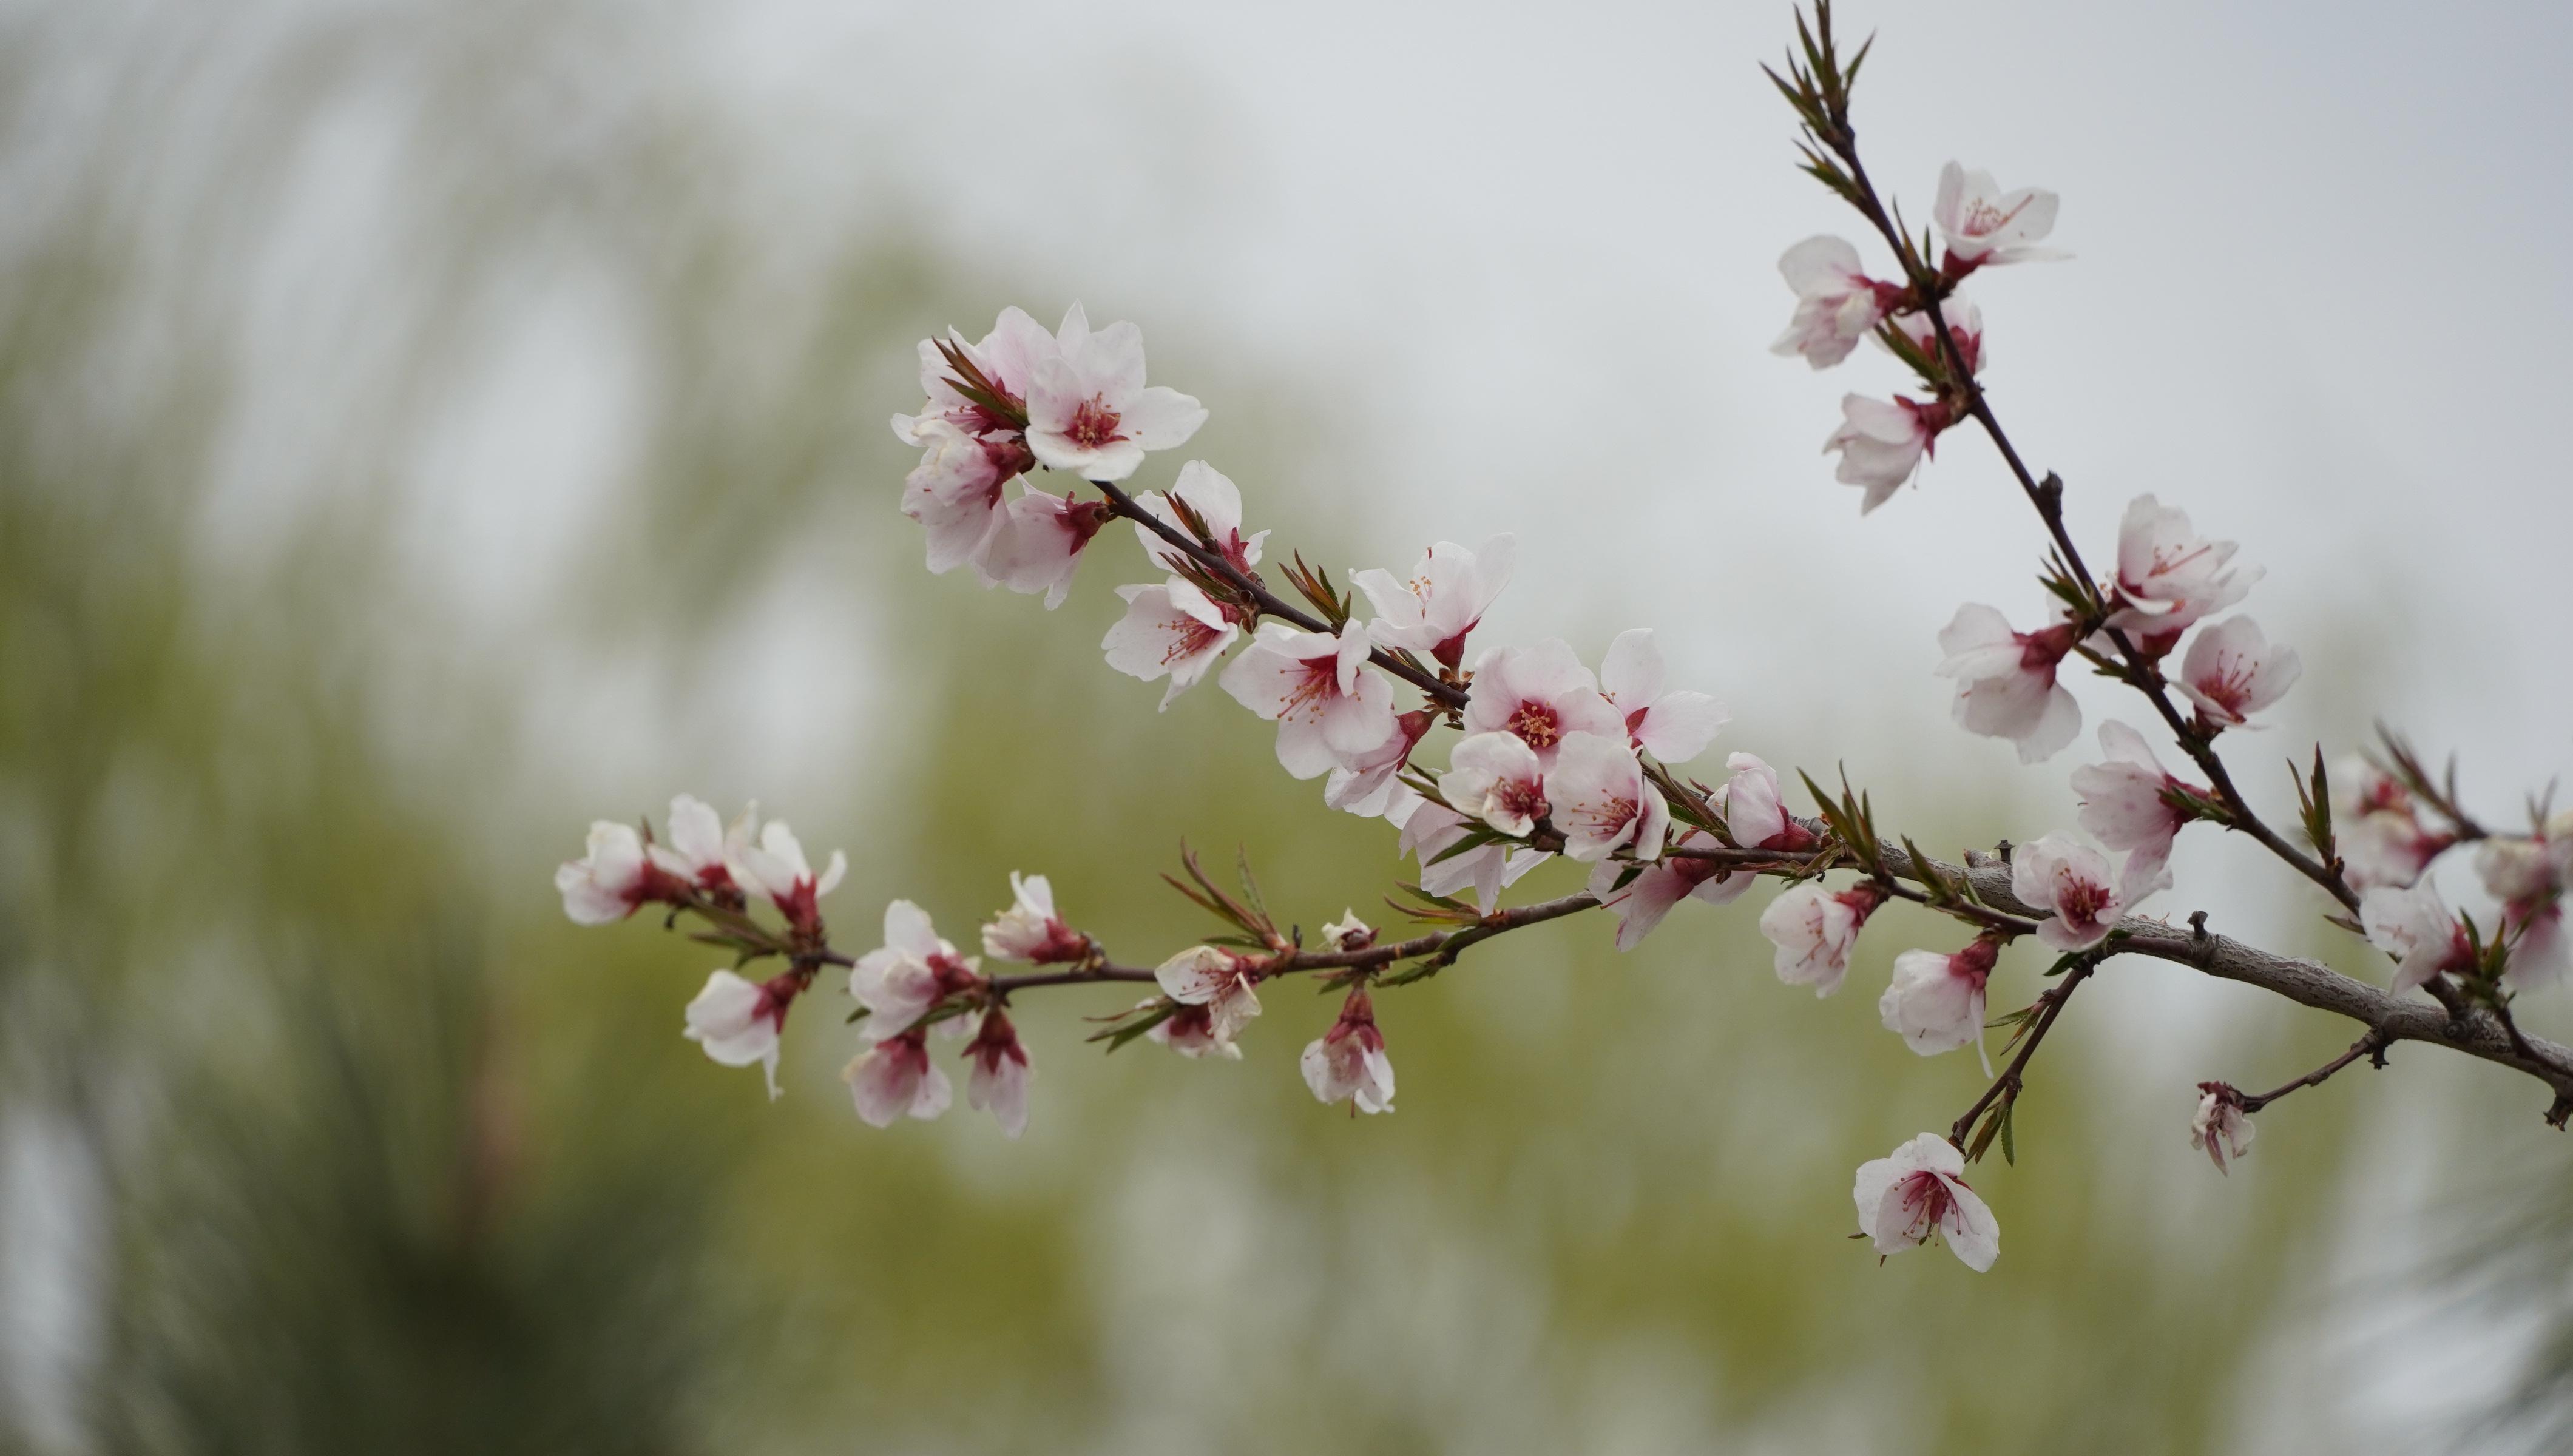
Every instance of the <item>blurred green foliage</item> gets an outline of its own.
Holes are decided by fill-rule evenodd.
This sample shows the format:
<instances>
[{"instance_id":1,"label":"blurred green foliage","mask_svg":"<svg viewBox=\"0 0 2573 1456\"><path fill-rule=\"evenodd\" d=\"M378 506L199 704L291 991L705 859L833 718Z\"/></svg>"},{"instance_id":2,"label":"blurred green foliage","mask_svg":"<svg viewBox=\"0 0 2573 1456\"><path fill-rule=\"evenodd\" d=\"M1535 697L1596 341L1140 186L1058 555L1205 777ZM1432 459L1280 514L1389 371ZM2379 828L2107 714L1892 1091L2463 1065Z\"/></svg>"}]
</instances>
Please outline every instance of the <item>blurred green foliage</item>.
<instances>
[{"instance_id":1,"label":"blurred green foliage","mask_svg":"<svg viewBox=\"0 0 2573 1456\"><path fill-rule=\"evenodd\" d=\"M925 575L891 498L906 461L880 420L911 401L911 340L1011 296L863 227L816 248L779 331L767 220L738 213L717 141L667 95L585 92L591 63L641 52L609 7L421 6L350 12L247 42L161 6L151 36L18 23L9 144L58 185L10 244L0 303L0 969L10 1126L61 1131L17 1196L91 1212L20 1253L87 1312L20 1339L10 1407L35 1448L108 1451L1471 1450L2202 1451L2232 1444L2249 1360L2316 1269L2315 1228L2352 1143L2360 1092L2293 1102L2238 1177L2177 1182L2184 1105L2122 1106L2105 1037L2076 1019L2021 1108L2022 1165L1980 1171L2005 1223L2001 1264L1979 1280L1936 1251L1880 1264L1846 1240L1850 1170L1972 1098L1971 1061L1918 1061L1877 1028L1870 994L1897 948L1940 927L1886 911L1840 999L1820 1005L1774 982L1749 909L1682 917L1631 958L1579 921L1512 937L1378 1008L1403 1082L1398 1115L1355 1122L1311 1104L1291 1064L1330 1006L1279 986L1240 1066L1184 1064L1144 1045L1104 1060L1079 1042L1110 993L1032 1000L1021 1017L1040 1067L1034 1127L1014 1146L971 1113L876 1134L854 1122L833 1076L851 1049L830 987L789 1026L786 1098L706 1063L676 1032L707 958L645 925L583 933L561 923L544 876L600 805L548 787L587 748L526 730L522 674L402 595L401 453L487 363L479 333L531 250L609 274L647 391L631 456L540 615L575 650L660 662L681 697L720 677L715 630L795 551L817 552L862 610L829 628L881 648L875 715L839 725L854 787L837 801L777 803L821 849L846 835L860 869L833 907L844 945L863 950L884 899L917 898L960 940L1006 897L1006 870L1048 871L1069 914L1139 958L1203 931L1155 880L1180 840L1252 847L1273 901L1312 926L1350 906L1382 922L1392 840L1277 774L1266 735L1206 689L1166 713L1094 660L1124 542L1111 538L1063 613ZM409 252L370 275L387 295L340 327L378 360L300 457L330 488L269 510L247 554L223 548L244 421L274 380L242 292L293 156L354 96L405 97L394 160ZM1275 519L1317 560L1386 555L1296 453L1294 382L1184 356L1171 366L1220 407L1203 447L1247 483L1297 480ZM1880 800L1960 841L2011 827L1986 786L1873 785ZM2340 1034L2254 1010L2223 1041L2228 1065L2300 1067ZM67 145L41 75L77 47L117 105ZM773 774L715 744L684 783L631 785L634 802ZM587 106L583 147L531 142L525 116ZM2032 993L2035 960L1997 981L1996 1009Z\"/></svg>"}]
</instances>

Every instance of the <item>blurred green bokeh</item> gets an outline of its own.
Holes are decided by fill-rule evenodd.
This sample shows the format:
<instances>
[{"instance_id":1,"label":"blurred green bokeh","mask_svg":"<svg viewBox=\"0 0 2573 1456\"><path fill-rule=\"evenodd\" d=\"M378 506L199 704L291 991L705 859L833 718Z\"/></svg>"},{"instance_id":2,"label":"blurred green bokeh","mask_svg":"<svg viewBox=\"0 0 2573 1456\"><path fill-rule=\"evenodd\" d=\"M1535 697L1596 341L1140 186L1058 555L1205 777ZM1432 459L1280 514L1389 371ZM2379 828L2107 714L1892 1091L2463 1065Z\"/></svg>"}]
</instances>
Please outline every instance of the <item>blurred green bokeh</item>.
<instances>
[{"instance_id":1,"label":"blurred green bokeh","mask_svg":"<svg viewBox=\"0 0 2573 1456\"><path fill-rule=\"evenodd\" d=\"M613 6L350 8L248 34L175 6L144 7L130 31L47 12L11 23L1 136L19 183L0 281L0 1126L7 1128L10 1430L36 1451L1659 1451L2183 1452L2240 1448L2262 1349L2314 1308L2373 1085L2297 1100L2230 1181L2170 1179L2184 1104L2122 1105L2105 1038L2077 1022L2046 1060L2018 1126L2025 1162L1979 1173L2004 1219L2004 1257L1979 1280L1936 1251L1884 1264L1846 1240L1850 1170L1972 1098L1971 1062L1915 1059L1876 1026L1871 990L1923 921L1882 915L1841 998L1818 1006L1772 979L1751 908L1682 918L1631 958L1581 922L1515 936L1379 1006L1403 1084L1398 1115L1355 1121L1313 1105L1291 1065L1330 1007L1281 986L1237 1067L1080 1045L1108 992L1030 999L1021 1018L1041 1069L1031 1132L1011 1145L977 1114L874 1133L852 1118L834 1076L851 1049L829 986L790 1026L782 1101L676 1035L709 957L646 924L586 933L562 922L546 880L590 818L654 809L670 790L759 797L857 866L833 907L843 945L864 949L884 899L916 898L959 940L1005 899L1007 870L1045 871L1079 922L1139 958L1206 931L1156 880L1180 841L1252 848L1272 899L1311 926L1350 906L1381 922L1392 840L1276 773L1267 735L1208 690L1172 707L1095 661L1119 565L1095 561L1061 614L921 572L882 416L912 403L911 341L1014 299L1008 278L960 277L907 238L851 225L787 273L682 101L592 83L638 49ZM492 364L490 325L567 279L615 298L644 401L603 503L537 596L544 644L425 612L411 463ZM634 714L614 741L580 741L525 704L565 659L646 665L665 705L743 692L728 632L798 561L829 582L811 641L875 674L835 742L838 776L785 782L740 738ZM270 225L355 107L390 142L359 169L392 192L406 252L322 342L364 344L316 411L274 398ZM1179 346L1155 363L1219 406L1202 448L1245 482L1290 482L1270 519L1320 561L1386 554L1297 442L1297 383ZM1960 843L2013 829L2005 788L1874 781L1879 800ZM2300 1068L2346 1036L2246 1003L2219 1047L2229 1066ZM757 701L794 703L796 661L771 653ZM649 765L594 803L591 759ZM1995 1005L2031 995L2037 963L2017 958ZM295 451L260 453L283 408ZM531 117L583 116L534 143Z\"/></svg>"}]
</instances>

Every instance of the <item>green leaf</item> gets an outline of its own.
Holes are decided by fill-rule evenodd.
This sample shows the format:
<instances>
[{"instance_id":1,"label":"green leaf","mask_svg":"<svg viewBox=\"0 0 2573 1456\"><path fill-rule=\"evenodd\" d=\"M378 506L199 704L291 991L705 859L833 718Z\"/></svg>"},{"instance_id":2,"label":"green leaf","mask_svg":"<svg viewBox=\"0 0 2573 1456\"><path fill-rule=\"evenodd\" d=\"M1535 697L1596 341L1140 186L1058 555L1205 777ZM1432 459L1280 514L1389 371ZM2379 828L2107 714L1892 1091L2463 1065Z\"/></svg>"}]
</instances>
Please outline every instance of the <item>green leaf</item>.
<instances>
[{"instance_id":1,"label":"green leaf","mask_svg":"<svg viewBox=\"0 0 2573 1456\"><path fill-rule=\"evenodd\" d=\"M2015 1154L2014 1127L2015 1099L2005 1102L2000 1116L2000 1138L2006 1161L2015 1167Z\"/></svg>"}]
</instances>

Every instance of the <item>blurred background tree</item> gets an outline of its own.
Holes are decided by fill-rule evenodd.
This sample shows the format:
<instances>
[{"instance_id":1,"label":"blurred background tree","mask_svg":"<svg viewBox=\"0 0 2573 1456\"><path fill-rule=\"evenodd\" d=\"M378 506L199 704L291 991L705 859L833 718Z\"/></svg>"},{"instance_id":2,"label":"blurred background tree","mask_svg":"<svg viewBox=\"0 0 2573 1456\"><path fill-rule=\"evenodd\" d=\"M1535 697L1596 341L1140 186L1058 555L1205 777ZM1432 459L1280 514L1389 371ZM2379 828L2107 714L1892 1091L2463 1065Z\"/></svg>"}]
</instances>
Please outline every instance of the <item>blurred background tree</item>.
<instances>
[{"instance_id":1,"label":"blurred background tree","mask_svg":"<svg viewBox=\"0 0 2573 1456\"><path fill-rule=\"evenodd\" d=\"M2229 1183L2188 1164L2185 1091L2140 1079L2109 1027L2151 1014L2154 967L2105 979L2024 1106L2021 1167L1991 1171L2006 1253L1986 1280L1930 1256L1882 1266L1842 1240L1850 1169L1972 1097L1971 1067L1915 1059L1877 1028L1868 989L1923 921L1881 916L1843 998L1817 1008L1773 980L1750 912L1682 922L1627 959L1582 924L1516 936L1380 1008L1403 1082L1400 1115L1357 1124L1313 1107L1290 1065L1330 1009L1280 989L1239 1068L1079 1046L1107 991L1031 1003L1023 1017L1040 1068L1034 1127L1014 1146L976 1115L873 1134L851 1118L833 1074L850 1048L826 995L789 1027L785 1099L707 1064L676 1032L705 960L675 939L563 925L545 879L588 818L654 811L672 788L765 804L856 863L832 910L844 945L866 945L884 899L917 898L960 940L1018 869L1048 872L1079 923L1138 955L1202 931L1152 879L1178 842L1251 846L1274 898L1313 925L1349 905L1374 920L1395 865L1382 827L1322 813L1211 690L1159 717L1092 656L1116 565L1094 564L1060 615L922 573L882 416L912 403L912 340L1027 297L1005 263L965 262L874 214L782 224L745 179L747 135L691 83L704 10L560 0L545 5L42 6L9 15L0 74L0 1413L31 1452L1405 1450L2348 1451L2408 1438L2305 1412L2324 1329L2392 1307L2349 1274L2377 1202L2364 1125L2389 1098L2364 1082L2293 1102ZM1217 407L1199 443L1315 560L1410 559L1376 532L1315 377L1213 325L1155 324L1155 369ZM2014 831L2027 806L1988 784L1881 773L1876 794L1961 842ZM2345 1036L2242 1001L2215 1040L2227 1066L2303 1067ZM2437 1120L2522 1112L2470 1078L2430 1078L2407 1092ZM1837 751L1820 706L1764 719L1773 759Z\"/></svg>"}]
</instances>

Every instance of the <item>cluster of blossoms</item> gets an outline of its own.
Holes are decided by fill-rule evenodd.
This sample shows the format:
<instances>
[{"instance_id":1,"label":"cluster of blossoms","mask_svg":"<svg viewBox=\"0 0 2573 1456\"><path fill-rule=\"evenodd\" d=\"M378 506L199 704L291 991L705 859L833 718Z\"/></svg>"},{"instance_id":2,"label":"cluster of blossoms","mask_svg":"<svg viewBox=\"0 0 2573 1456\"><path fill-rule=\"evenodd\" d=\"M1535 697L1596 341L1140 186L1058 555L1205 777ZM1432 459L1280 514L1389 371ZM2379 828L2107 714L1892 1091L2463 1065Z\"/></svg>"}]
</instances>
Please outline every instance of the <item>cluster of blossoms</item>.
<instances>
[{"instance_id":1,"label":"cluster of blossoms","mask_svg":"<svg viewBox=\"0 0 2573 1456\"><path fill-rule=\"evenodd\" d=\"M1233 930L1145 968L1122 966L1060 915L1046 878L1012 874L1012 903L980 929L981 956L962 955L909 900L886 908L881 947L852 958L832 948L817 903L844 875L840 854L816 875L790 829L747 812L729 828L693 797L671 801L667 841L603 822L556 883L574 922L608 924L651 904L704 921L696 938L736 952L686 1009L684 1034L722 1065L764 1067L772 1097L786 1014L825 968L844 969L865 1049L843 1072L859 1116L875 1126L941 1114L953 1092L928 1041L963 1042L968 1100L1015 1138L1026 1125L1031 1060L1007 1011L1013 995L1046 986L1135 982L1153 991L1092 1041L1150 1040L1190 1059L1240 1060L1268 981L1307 973L1343 992L1337 1015L1297 1061L1315 1098L1365 1113L1391 1111L1395 1086L1376 995L1432 973L1478 940L1564 915L1604 908L1621 951L1636 948L1685 900L1721 907L1767 876L1788 881L1757 918L1780 982L1828 998L1844 987L1860 933L1887 901L1905 898L1971 929L1962 948L1902 950L1877 1003L1881 1024L1922 1057L1976 1047L1990 1087L1948 1133L1925 1132L1856 1171L1859 1231L1887 1256L1938 1239L1978 1271L1998 1257L1999 1223L1963 1174L1997 1138L2008 1159L2024 1071L2079 985L2122 948L2184 958L2135 907L2170 887L2173 841L2191 821L2245 833L2326 890L2394 961L2393 995L2425 987L2457 1018L2480 1009L2508 1031L2512 1064L2549 1078L2573 1118L2573 1054L2536 1051L2509 1021L2509 995L2564 968L2563 900L2573 877L2573 815L2534 814L2528 836L2493 836L2464 815L2397 745L2391 770L2355 760L2300 785L2310 857L2267 829L2228 778L2215 743L2279 702L2301 663L2237 608L2261 573L2149 494L2126 510L2110 575L2094 580L2063 523L2060 481L2030 476L1982 396L1986 323L1958 286L1984 269L2047 258L2059 200L1950 163L1939 177L1932 245L1906 237L1860 170L1826 4L1780 87L1803 119L1809 171L1865 216L1897 258L1897 278L1872 279L1851 242L1808 238L1780 261L1798 303L1776 351L1835 367L1869 338L1914 372L1925 398L1847 396L1827 449L1870 513L1917 476L1943 431L1972 420L1995 440L2055 539L2047 623L2024 633L1990 605L1964 604L1938 637L1957 722L2041 762L2076 740L2083 712L2059 674L2075 656L2142 694L2197 777L2171 773L2142 730L2116 720L2099 727L2102 760L2073 772L2079 827L1952 868L1880 838L1864 796L1809 787L1819 818L1790 812L1778 773L1754 754L1730 753L1720 783L1687 776L1728 718L1710 695L1671 687L1650 629L1620 633L1592 666L1563 639L1496 646L1474 638L1518 564L1514 538L1432 544L1407 573L1355 569L1346 591L1295 556L1282 596L1263 574L1269 531L1247 531L1244 491L1204 459L1183 462L1166 490L1121 489L1152 452L1186 444L1208 415L1193 397L1148 384L1137 326L1093 329L1077 304L1053 333L1010 308L979 343L956 333L919 345L924 404L892 425L920 455L900 507L926 530L927 564L1059 604L1108 521L1128 520L1157 579L1118 587L1125 608L1099 644L1111 669L1163 687L1162 707L1207 677L1274 731L1278 761L1334 809L1385 822L1416 870L1413 917L1443 930L1393 943L1346 911L1310 941L1190 869L1182 892ZM2201 1083L2189 1135L2221 1171L2251 1145L2250 1112L2383 1047L2391 1032L2375 1023L2351 1054L2263 1097ZM2024 1009L1988 1021L1987 995L2005 950L2025 937L2053 954L2059 980ZM2450 912L2426 874L2444 849L2469 842L2499 914L2489 931ZM1505 909L1503 891L1556 858L1590 867L1582 894ZM2008 1025L2017 1058L1995 1078L1985 1032ZM764 958L787 968L764 982L738 974ZM1058 496L1031 482L1040 470L1070 481ZM1436 768L1429 737L1453 732Z\"/></svg>"}]
</instances>

